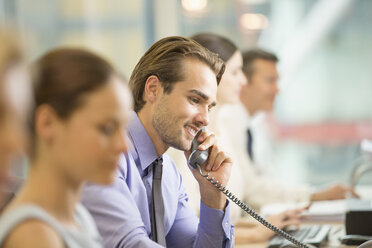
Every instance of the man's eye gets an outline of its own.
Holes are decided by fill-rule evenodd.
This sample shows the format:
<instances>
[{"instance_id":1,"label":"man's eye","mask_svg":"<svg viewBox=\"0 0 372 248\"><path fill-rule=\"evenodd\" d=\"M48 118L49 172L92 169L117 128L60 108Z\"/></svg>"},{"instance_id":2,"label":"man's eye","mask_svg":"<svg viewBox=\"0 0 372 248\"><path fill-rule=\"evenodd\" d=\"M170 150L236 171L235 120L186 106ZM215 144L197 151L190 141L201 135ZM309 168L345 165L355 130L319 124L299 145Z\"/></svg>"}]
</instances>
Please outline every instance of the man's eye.
<instances>
[{"instance_id":1,"label":"man's eye","mask_svg":"<svg viewBox=\"0 0 372 248\"><path fill-rule=\"evenodd\" d=\"M198 98L192 97L190 97L190 99L193 103L197 103L196 104L200 102Z\"/></svg>"}]
</instances>

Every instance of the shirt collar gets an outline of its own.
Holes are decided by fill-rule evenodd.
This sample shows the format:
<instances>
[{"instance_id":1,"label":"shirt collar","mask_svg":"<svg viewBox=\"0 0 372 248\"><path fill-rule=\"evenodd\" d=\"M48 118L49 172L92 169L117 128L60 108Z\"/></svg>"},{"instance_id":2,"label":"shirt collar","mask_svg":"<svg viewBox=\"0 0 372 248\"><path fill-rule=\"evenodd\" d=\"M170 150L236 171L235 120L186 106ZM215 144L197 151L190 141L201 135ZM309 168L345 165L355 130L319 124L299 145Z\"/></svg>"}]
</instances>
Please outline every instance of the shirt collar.
<instances>
[{"instance_id":1,"label":"shirt collar","mask_svg":"<svg viewBox=\"0 0 372 248\"><path fill-rule=\"evenodd\" d=\"M137 113L133 112L133 116L128 126L128 132L133 142L135 148L131 152L134 157L138 157L142 171L146 170L147 167L152 164L153 161L159 157L157 154L156 150L152 141L146 130L138 117Z\"/></svg>"}]
</instances>

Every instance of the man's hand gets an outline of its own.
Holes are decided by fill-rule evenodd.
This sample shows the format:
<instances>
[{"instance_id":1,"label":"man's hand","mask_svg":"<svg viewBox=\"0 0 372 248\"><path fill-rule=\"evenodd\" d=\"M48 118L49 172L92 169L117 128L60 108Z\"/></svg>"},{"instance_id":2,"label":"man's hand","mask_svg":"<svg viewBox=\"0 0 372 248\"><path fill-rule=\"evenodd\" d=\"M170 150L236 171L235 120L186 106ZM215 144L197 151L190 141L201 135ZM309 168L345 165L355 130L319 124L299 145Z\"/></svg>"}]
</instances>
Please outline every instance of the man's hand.
<instances>
[{"instance_id":1,"label":"man's hand","mask_svg":"<svg viewBox=\"0 0 372 248\"><path fill-rule=\"evenodd\" d=\"M282 229L288 226L293 225L299 228L300 224L301 214L304 210L304 208L300 208L302 209L297 209L287 210L279 214L272 215L268 217L267 216L267 221L279 228Z\"/></svg>"},{"instance_id":2,"label":"man's hand","mask_svg":"<svg viewBox=\"0 0 372 248\"><path fill-rule=\"evenodd\" d=\"M199 150L209 150L209 154L208 159L202 166L203 175L208 172L211 173L209 177L213 177L221 184L226 185L229 179L231 172L232 161L230 156L229 156L218 147L216 138L214 134L205 131L200 134L198 138L198 142L202 144L199 145ZM226 203L226 198L223 193L219 191L219 190L203 177L202 177L197 169L192 169L192 172L199 184L201 197L202 202L207 206L212 208L224 210ZM185 152L186 158L190 156L190 151Z\"/></svg>"},{"instance_id":3,"label":"man's hand","mask_svg":"<svg viewBox=\"0 0 372 248\"><path fill-rule=\"evenodd\" d=\"M357 198L361 197L356 193L352 187L345 186L340 184L336 184L324 189L316 192L312 194L310 200L312 201L331 200L343 199L350 195Z\"/></svg>"}]
</instances>

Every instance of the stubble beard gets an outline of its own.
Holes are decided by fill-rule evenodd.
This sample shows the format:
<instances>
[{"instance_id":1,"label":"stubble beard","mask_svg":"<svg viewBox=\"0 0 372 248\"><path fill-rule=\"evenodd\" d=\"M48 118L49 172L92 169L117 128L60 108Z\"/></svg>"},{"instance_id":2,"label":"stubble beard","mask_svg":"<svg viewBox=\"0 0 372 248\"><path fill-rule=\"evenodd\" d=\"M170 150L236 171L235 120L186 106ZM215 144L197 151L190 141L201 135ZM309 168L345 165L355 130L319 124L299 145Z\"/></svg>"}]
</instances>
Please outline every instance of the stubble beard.
<instances>
[{"instance_id":1,"label":"stubble beard","mask_svg":"<svg viewBox=\"0 0 372 248\"><path fill-rule=\"evenodd\" d=\"M183 128L184 127L176 117L172 115L165 102L160 102L156 108L152 120L152 124L154 128L160 137L163 143L170 147L180 150L185 151L189 150L191 146L191 141L189 142L183 141L184 137ZM178 125L182 126L178 131Z\"/></svg>"}]
</instances>

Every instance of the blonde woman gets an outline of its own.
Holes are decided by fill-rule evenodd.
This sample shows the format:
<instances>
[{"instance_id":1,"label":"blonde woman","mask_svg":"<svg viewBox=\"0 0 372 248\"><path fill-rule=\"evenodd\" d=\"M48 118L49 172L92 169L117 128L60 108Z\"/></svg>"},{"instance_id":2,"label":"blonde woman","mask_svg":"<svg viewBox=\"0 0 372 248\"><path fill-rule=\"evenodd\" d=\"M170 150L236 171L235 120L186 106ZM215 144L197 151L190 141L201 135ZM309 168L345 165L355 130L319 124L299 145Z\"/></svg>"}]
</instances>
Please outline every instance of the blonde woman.
<instances>
[{"instance_id":1,"label":"blonde woman","mask_svg":"<svg viewBox=\"0 0 372 248\"><path fill-rule=\"evenodd\" d=\"M14 158L24 153L27 140L26 122L32 102L31 99L31 90L29 78L23 59L23 55L19 45L18 45L14 36L4 30L0 30L0 38L1 42L0 49L0 214L8 201L12 198L14 194L12 186L14 182L9 175L9 171L10 167L13 163Z\"/></svg>"}]
</instances>

